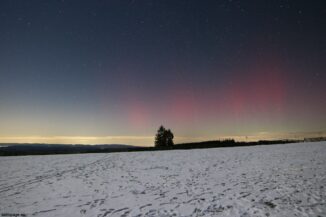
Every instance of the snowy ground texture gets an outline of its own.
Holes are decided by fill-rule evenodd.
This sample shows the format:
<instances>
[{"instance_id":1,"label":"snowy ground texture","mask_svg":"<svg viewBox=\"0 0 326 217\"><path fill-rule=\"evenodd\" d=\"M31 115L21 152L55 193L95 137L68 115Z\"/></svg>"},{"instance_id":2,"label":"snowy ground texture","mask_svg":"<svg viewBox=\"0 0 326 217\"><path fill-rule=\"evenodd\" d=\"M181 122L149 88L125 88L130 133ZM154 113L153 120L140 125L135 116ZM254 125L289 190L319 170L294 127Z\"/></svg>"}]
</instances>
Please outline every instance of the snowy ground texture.
<instances>
[{"instance_id":1,"label":"snowy ground texture","mask_svg":"<svg viewBox=\"0 0 326 217\"><path fill-rule=\"evenodd\" d=\"M326 216L326 141L316 143L308 143L266 146L246 147L148 152L40 156L0 157L0 214L25 214L29 216L88 216L93 217L116 216L249 216Z\"/></svg>"}]
</instances>

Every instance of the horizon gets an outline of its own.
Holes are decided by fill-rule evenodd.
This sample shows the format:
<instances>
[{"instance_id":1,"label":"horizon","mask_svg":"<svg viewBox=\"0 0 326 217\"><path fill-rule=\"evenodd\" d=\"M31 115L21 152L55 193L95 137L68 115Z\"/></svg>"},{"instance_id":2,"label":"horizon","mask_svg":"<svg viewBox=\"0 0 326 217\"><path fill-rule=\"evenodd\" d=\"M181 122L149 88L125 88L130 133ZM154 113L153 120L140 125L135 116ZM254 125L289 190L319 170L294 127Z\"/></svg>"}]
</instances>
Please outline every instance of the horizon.
<instances>
[{"instance_id":1,"label":"horizon","mask_svg":"<svg viewBox=\"0 0 326 217\"><path fill-rule=\"evenodd\" d=\"M242 141L286 139L326 136L326 73L325 50L326 38L323 3L302 1L288 2L280 0L274 1L211 1L199 2L194 0L166 1L81 1L77 4L71 1L41 2L37 1L5 0L0 3L1 50L0 55L0 143L38 143L79 144L124 144L140 146L152 146L157 128L162 124L174 133L176 143L216 140L229 138Z\"/></svg>"},{"instance_id":2,"label":"horizon","mask_svg":"<svg viewBox=\"0 0 326 217\"><path fill-rule=\"evenodd\" d=\"M154 146L154 136L149 136L141 137L133 136L125 138L126 137L112 137L108 136L100 137L88 137L66 136L42 137L32 136L27 137L21 137L17 138L9 137L0 137L0 144L45 144L80 145L125 145L146 147L150 147ZM211 141L221 141L231 139L235 140L237 142L255 142L265 140L269 141L278 140L301 140L309 138L313 138L326 137L326 132L293 133L273 135L269 135L264 132L259 135L244 136L236 136L214 137L209 138L197 137L195 138L175 137L175 144L190 143L204 142ZM130 141L126 143L122 143L121 141Z\"/></svg>"}]
</instances>

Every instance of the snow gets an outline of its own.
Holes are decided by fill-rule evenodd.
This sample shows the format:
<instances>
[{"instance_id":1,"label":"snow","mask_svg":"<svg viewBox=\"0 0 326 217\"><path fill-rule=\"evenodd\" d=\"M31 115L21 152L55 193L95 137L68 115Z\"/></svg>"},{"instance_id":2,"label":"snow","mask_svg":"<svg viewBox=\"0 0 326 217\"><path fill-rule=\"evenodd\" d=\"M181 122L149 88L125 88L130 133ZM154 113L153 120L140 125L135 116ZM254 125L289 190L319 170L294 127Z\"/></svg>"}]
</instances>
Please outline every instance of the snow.
<instances>
[{"instance_id":1,"label":"snow","mask_svg":"<svg viewBox=\"0 0 326 217\"><path fill-rule=\"evenodd\" d=\"M0 157L0 214L17 214L29 216L126 216L246 216L326 216L326 142L306 143L279 145L191 150L97 154L5 157Z\"/></svg>"}]
</instances>

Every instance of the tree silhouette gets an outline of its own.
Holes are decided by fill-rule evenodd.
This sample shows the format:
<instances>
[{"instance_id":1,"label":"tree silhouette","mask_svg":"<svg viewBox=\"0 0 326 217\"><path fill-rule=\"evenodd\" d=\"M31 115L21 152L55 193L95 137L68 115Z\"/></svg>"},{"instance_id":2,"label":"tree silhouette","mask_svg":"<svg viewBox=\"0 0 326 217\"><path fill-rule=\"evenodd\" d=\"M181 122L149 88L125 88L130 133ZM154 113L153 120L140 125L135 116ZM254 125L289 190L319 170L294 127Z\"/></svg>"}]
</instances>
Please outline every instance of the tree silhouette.
<instances>
[{"instance_id":1,"label":"tree silhouette","mask_svg":"<svg viewBox=\"0 0 326 217\"><path fill-rule=\"evenodd\" d=\"M174 136L170 129L166 130L163 125L161 125L158 130L155 139L155 147L170 147L174 145L173 140Z\"/></svg>"},{"instance_id":2,"label":"tree silhouette","mask_svg":"<svg viewBox=\"0 0 326 217\"><path fill-rule=\"evenodd\" d=\"M164 135L165 137L164 132L167 130L161 125L158 130L155 138L155 147L163 147L165 146L165 142L163 141L165 141L164 137Z\"/></svg>"},{"instance_id":3,"label":"tree silhouette","mask_svg":"<svg viewBox=\"0 0 326 217\"><path fill-rule=\"evenodd\" d=\"M165 132L166 146L172 146L174 145L173 140L174 136L170 129L166 130Z\"/></svg>"}]
</instances>

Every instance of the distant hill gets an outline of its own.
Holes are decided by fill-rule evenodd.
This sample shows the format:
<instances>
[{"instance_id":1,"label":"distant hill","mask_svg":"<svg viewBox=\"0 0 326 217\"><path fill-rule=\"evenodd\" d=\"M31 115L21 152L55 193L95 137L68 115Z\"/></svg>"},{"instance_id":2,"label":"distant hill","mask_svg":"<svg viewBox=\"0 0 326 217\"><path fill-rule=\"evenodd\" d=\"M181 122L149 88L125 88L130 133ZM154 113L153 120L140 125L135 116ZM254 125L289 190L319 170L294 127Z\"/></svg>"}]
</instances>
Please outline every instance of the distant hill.
<instances>
[{"instance_id":1,"label":"distant hill","mask_svg":"<svg viewBox=\"0 0 326 217\"><path fill-rule=\"evenodd\" d=\"M70 144L43 144L35 143L37 144L23 143L25 144L19 143L0 143L0 156L9 156L24 155L47 154L64 154L87 153L92 153L109 152L126 151L130 151L139 148L139 147L121 144L108 144L92 145Z\"/></svg>"},{"instance_id":2,"label":"distant hill","mask_svg":"<svg viewBox=\"0 0 326 217\"><path fill-rule=\"evenodd\" d=\"M261 145L269 145L278 144L295 143L307 141L324 141L326 140L325 136L320 138L307 138L303 140L263 140L252 142L242 142L236 141L232 139L224 140L208 141L188 143L176 144L171 147L143 147L120 144L104 144L92 145L70 144L66 145L66 144L23 144L7 143L9 144L0 143L0 156L7 156L30 155L62 154L94 153L126 152L135 151L154 151L167 150L190 149L215 148L226 147L252 146Z\"/></svg>"}]
</instances>

